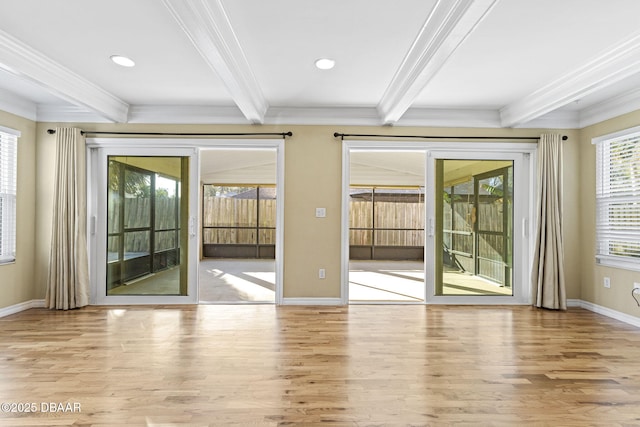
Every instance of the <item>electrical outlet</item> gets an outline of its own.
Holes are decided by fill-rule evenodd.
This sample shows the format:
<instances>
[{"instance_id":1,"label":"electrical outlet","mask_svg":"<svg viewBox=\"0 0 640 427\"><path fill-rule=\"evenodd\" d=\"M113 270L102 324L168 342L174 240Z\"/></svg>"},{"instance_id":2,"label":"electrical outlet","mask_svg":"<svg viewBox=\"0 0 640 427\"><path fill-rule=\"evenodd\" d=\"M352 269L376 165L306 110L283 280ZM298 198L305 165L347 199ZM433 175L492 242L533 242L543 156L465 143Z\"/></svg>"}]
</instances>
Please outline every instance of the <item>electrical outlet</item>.
<instances>
[{"instance_id":1,"label":"electrical outlet","mask_svg":"<svg viewBox=\"0 0 640 427\"><path fill-rule=\"evenodd\" d=\"M320 268L318 271L318 278L321 279L325 279L325 270L324 268Z\"/></svg>"},{"instance_id":2,"label":"electrical outlet","mask_svg":"<svg viewBox=\"0 0 640 427\"><path fill-rule=\"evenodd\" d=\"M638 291L636 292L640 293L640 283L638 282L634 282L633 285L633 291Z\"/></svg>"},{"instance_id":3,"label":"electrical outlet","mask_svg":"<svg viewBox=\"0 0 640 427\"><path fill-rule=\"evenodd\" d=\"M609 288L611 287L610 278L608 277L604 277L604 279L603 283L605 288Z\"/></svg>"}]
</instances>

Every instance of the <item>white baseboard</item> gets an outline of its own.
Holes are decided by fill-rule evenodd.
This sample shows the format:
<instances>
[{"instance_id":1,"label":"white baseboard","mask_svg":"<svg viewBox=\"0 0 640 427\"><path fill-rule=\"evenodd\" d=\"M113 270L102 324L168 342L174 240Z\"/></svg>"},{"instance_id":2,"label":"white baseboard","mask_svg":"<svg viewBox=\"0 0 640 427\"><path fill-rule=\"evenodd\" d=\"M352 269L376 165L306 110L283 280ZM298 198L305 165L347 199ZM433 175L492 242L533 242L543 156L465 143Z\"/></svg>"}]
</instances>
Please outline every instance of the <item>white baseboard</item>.
<instances>
[{"instance_id":1,"label":"white baseboard","mask_svg":"<svg viewBox=\"0 0 640 427\"><path fill-rule=\"evenodd\" d=\"M602 306L589 302L581 300L567 300L567 305L571 307L579 307L623 322L640 328L640 317L636 317Z\"/></svg>"},{"instance_id":2,"label":"white baseboard","mask_svg":"<svg viewBox=\"0 0 640 427\"><path fill-rule=\"evenodd\" d=\"M38 299L36 300L32 300L32 307L30 308L45 308L45 300L43 299Z\"/></svg>"},{"instance_id":3,"label":"white baseboard","mask_svg":"<svg viewBox=\"0 0 640 427\"><path fill-rule=\"evenodd\" d=\"M41 308L45 307L45 302L42 298L37 300L32 300L20 303L6 307L0 309L0 318L14 314L33 308Z\"/></svg>"},{"instance_id":4,"label":"white baseboard","mask_svg":"<svg viewBox=\"0 0 640 427\"><path fill-rule=\"evenodd\" d=\"M582 308L582 305L583 301L578 299L567 299L567 302L566 300L567 307L575 307Z\"/></svg>"},{"instance_id":5,"label":"white baseboard","mask_svg":"<svg viewBox=\"0 0 640 427\"><path fill-rule=\"evenodd\" d=\"M283 298L282 305L327 305L338 306L343 304L340 298Z\"/></svg>"}]
</instances>

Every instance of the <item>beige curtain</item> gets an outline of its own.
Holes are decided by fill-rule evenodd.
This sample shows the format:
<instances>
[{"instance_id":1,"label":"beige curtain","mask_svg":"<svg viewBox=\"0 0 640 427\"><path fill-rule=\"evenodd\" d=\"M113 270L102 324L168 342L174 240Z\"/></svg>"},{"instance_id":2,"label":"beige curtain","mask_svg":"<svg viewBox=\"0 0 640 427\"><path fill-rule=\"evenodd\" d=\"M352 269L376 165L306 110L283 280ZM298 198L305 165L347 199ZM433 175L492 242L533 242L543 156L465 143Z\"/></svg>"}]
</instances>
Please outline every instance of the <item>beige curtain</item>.
<instances>
[{"instance_id":1,"label":"beige curtain","mask_svg":"<svg viewBox=\"0 0 640 427\"><path fill-rule=\"evenodd\" d=\"M553 134L543 134L540 139L538 152L537 185L538 189L537 200L537 229L531 281L532 285L534 306L543 308L566 310L566 297L563 262L562 213L562 144L561 135Z\"/></svg>"},{"instance_id":2,"label":"beige curtain","mask_svg":"<svg viewBox=\"0 0 640 427\"><path fill-rule=\"evenodd\" d=\"M85 139L80 130L73 128L57 128L56 133L56 160L51 247L48 280L46 294L46 306L51 309L68 310L88 305L88 291L89 283L86 226L86 164Z\"/></svg>"}]
</instances>

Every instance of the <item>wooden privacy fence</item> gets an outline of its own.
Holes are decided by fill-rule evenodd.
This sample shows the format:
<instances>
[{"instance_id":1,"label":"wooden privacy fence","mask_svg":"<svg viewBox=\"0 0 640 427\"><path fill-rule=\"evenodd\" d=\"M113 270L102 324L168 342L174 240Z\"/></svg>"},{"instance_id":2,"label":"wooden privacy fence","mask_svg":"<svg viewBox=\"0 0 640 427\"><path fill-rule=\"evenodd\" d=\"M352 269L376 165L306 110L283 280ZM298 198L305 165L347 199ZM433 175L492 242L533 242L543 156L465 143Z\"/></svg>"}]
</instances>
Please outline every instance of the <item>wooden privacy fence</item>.
<instances>
[{"instance_id":1,"label":"wooden privacy fence","mask_svg":"<svg viewBox=\"0 0 640 427\"><path fill-rule=\"evenodd\" d=\"M155 198L155 224L151 224L151 199L147 197L125 199L124 211L122 221L126 229L122 230L120 210L122 199L111 196L108 205L108 234L124 234L124 252L150 252L150 233L153 229L155 233L154 251L158 251L177 247L175 228L180 228L177 222L176 201L175 197L161 198ZM108 241L110 252L117 252L117 248L119 237L111 236ZM130 229L138 229L130 231L124 231Z\"/></svg>"},{"instance_id":2,"label":"wooden privacy fence","mask_svg":"<svg viewBox=\"0 0 640 427\"><path fill-rule=\"evenodd\" d=\"M256 244L258 240L260 244L275 244L276 206L276 199L244 199L221 197L214 197L204 196L203 201L203 226L204 230L203 239L203 244Z\"/></svg>"},{"instance_id":3,"label":"wooden privacy fence","mask_svg":"<svg viewBox=\"0 0 640 427\"><path fill-rule=\"evenodd\" d=\"M372 245L372 240L376 246L424 246L424 203L390 202L375 202L375 217L372 207L372 201L351 201L349 212L350 240L350 245ZM375 232L375 238L371 235Z\"/></svg>"},{"instance_id":4,"label":"wooden privacy fence","mask_svg":"<svg viewBox=\"0 0 640 427\"><path fill-rule=\"evenodd\" d=\"M241 199L214 197L203 197L203 211L204 243L223 244L256 243L256 233L259 229L260 244L275 244L276 204L276 199ZM424 212L424 203L412 203L376 202L375 227L375 244L382 246L423 246ZM351 230L351 245L372 245L374 220L371 201L351 201L349 222L351 228L363 228L368 230Z\"/></svg>"},{"instance_id":5,"label":"wooden privacy fence","mask_svg":"<svg viewBox=\"0 0 640 427\"><path fill-rule=\"evenodd\" d=\"M205 243L229 244L242 243L255 243L257 229L262 244L275 244L276 199L240 199L213 197L204 197L203 202L203 227L224 227L205 230ZM410 203L376 202L375 222L370 201L351 201L349 213L349 225L351 230L350 245L372 245L372 231L375 230L375 244L382 246L423 246L424 203ZM124 224L127 229L150 228L151 215L149 198L132 198L126 200L124 212ZM443 221L445 229L451 229L451 217L455 215L456 230L465 231L472 231L471 216L471 206L466 203L454 203L454 210L445 202ZM175 198L157 198L156 202L155 223L154 229L159 230L174 229L176 221ZM482 211L479 216L483 230L502 231L502 214L497 210L502 207L495 203L481 203L479 207ZM148 251L148 231L127 233L126 250L134 252ZM119 202L113 199L109 204L108 217L109 233L119 233L120 229ZM173 247L173 238L170 233L156 232L156 247ZM460 241L456 245L461 252L473 253L469 243ZM504 252L500 241L496 241L496 246L493 251L494 255Z\"/></svg>"}]
</instances>

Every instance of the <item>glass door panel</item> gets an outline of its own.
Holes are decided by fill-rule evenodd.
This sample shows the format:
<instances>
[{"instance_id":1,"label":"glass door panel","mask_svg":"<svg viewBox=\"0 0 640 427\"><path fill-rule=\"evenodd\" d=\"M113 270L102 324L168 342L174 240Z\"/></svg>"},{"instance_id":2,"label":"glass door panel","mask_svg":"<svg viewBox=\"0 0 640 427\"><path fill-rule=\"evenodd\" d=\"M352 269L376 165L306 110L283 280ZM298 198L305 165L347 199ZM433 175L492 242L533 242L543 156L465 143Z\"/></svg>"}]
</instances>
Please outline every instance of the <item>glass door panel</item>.
<instances>
[{"instance_id":1,"label":"glass door panel","mask_svg":"<svg viewBox=\"0 0 640 427\"><path fill-rule=\"evenodd\" d=\"M188 188L188 157L108 156L107 245L106 295L186 295L187 286L186 282L187 242L188 216L182 213L188 208L182 201L188 200L185 192Z\"/></svg>"},{"instance_id":2,"label":"glass door panel","mask_svg":"<svg viewBox=\"0 0 640 427\"><path fill-rule=\"evenodd\" d=\"M435 296L512 296L513 208L513 160L473 160L437 159L436 168L435 264Z\"/></svg>"}]
</instances>

